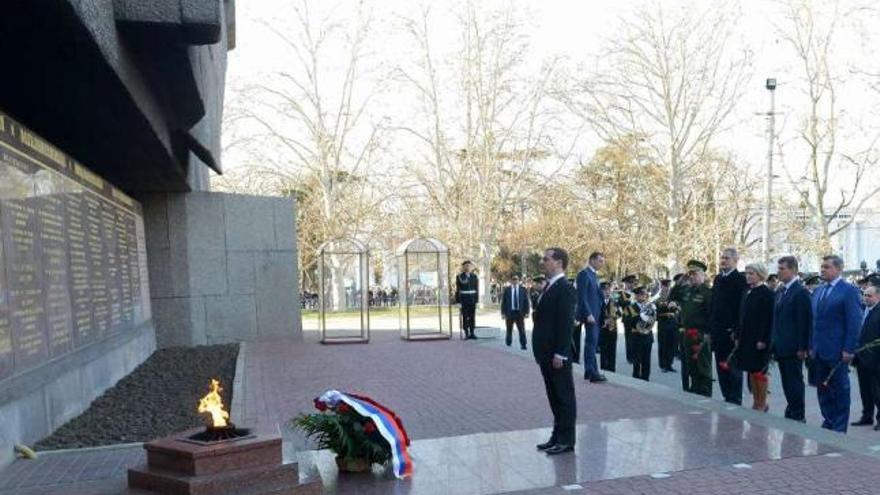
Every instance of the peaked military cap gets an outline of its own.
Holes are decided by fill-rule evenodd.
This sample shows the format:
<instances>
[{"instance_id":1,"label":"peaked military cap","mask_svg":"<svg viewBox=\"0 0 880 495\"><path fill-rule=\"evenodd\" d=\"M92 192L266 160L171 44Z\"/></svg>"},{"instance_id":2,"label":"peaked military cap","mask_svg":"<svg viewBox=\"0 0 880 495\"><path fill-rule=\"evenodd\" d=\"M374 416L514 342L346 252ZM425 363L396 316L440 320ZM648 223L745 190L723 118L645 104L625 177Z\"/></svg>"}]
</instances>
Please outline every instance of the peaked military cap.
<instances>
[{"instance_id":1,"label":"peaked military cap","mask_svg":"<svg viewBox=\"0 0 880 495\"><path fill-rule=\"evenodd\" d=\"M622 282L626 283L627 282L636 282L637 278L638 277L634 274L630 274L622 278Z\"/></svg>"},{"instance_id":2,"label":"peaked military cap","mask_svg":"<svg viewBox=\"0 0 880 495\"><path fill-rule=\"evenodd\" d=\"M696 260L691 260L687 262L687 267L689 271L700 271L705 272L708 268L706 264L700 261Z\"/></svg>"},{"instance_id":3,"label":"peaked military cap","mask_svg":"<svg viewBox=\"0 0 880 495\"><path fill-rule=\"evenodd\" d=\"M646 292L646 288L643 286L638 286L633 289L633 293L636 295L645 294Z\"/></svg>"}]
</instances>

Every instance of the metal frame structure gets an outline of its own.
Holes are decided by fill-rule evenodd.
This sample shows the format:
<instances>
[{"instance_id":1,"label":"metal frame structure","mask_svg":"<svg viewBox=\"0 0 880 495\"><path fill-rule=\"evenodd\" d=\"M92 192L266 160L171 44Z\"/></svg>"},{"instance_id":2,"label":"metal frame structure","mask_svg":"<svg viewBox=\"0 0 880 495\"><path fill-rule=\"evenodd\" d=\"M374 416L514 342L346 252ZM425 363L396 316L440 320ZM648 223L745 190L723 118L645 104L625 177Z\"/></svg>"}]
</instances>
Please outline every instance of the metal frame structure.
<instances>
[{"instance_id":1,"label":"metal frame structure","mask_svg":"<svg viewBox=\"0 0 880 495\"><path fill-rule=\"evenodd\" d=\"M321 334L321 344L369 343L370 337L369 277L369 249L358 240L344 238L326 241L317 249L318 265L319 293L319 326ZM360 328L358 335L328 335L327 318L327 282L326 271L328 267L327 256L357 256L357 282L355 286L360 288L359 300L360 304Z\"/></svg>"},{"instance_id":2,"label":"metal frame structure","mask_svg":"<svg viewBox=\"0 0 880 495\"><path fill-rule=\"evenodd\" d=\"M396 249L398 288L400 337L405 340L439 340L452 338L452 308L450 302L449 252L447 248L441 241L431 238L414 238L403 243ZM414 298L410 295L410 257L418 258L426 255L434 257L433 264L436 271L436 286L434 290L435 302L429 305L436 307L437 323L436 328L431 328L426 331L413 331L411 309Z\"/></svg>"}]
</instances>

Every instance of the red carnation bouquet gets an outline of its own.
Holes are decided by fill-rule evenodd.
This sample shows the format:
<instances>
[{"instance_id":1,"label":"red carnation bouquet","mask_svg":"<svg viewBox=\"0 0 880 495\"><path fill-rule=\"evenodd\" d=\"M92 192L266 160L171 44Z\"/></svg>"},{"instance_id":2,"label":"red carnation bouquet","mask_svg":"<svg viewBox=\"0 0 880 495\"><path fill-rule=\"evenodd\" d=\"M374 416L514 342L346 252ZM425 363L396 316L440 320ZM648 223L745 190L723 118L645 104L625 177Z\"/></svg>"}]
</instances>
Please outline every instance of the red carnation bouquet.
<instances>
[{"instance_id":1,"label":"red carnation bouquet","mask_svg":"<svg viewBox=\"0 0 880 495\"><path fill-rule=\"evenodd\" d=\"M704 342L702 334L695 328L689 328L685 330L685 338L686 348L691 350L690 360L695 361L699 358L699 354L703 348Z\"/></svg>"}]
</instances>

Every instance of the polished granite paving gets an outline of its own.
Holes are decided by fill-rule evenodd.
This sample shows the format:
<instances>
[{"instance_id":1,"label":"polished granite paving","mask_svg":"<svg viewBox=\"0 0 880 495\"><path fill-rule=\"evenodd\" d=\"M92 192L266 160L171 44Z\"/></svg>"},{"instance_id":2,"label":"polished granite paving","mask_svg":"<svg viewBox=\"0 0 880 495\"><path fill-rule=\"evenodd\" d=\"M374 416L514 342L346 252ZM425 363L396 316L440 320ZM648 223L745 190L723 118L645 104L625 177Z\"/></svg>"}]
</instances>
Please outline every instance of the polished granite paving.
<instances>
[{"instance_id":1,"label":"polished granite paving","mask_svg":"<svg viewBox=\"0 0 880 495\"><path fill-rule=\"evenodd\" d=\"M578 403L578 444L574 453L550 458L533 447L548 438L551 417L538 372L529 354L510 350L497 341L412 343L378 337L368 346L286 345L276 342L248 346L243 395L245 423L285 436L285 461L299 461L302 473L320 472L327 494L410 494L559 493L565 487L584 493L656 493L642 488L667 479L679 479L686 473L703 472L722 480L746 466L767 465L785 479L787 466L799 459L814 459L827 464L827 478L847 487L852 463L848 457L824 457L848 450L849 444L865 436L823 436L817 427L789 422L685 394L652 384L653 394L632 380L616 379L598 386L576 379ZM396 481L385 468L375 466L372 473L338 475L332 453L304 450L284 425L296 412L311 409L311 398L329 387L360 390L395 407L414 438L411 452L416 464L413 479ZM142 450L138 448L100 451L78 451L46 456L37 461L18 461L0 473L0 495L84 494L90 495L134 494L125 489L123 476L129 464L142 463ZM721 493L707 488L700 490L667 491L671 493ZM880 468L877 457L866 458Z\"/></svg>"},{"instance_id":2,"label":"polished granite paving","mask_svg":"<svg viewBox=\"0 0 880 495\"><path fill-rule=\"evenodd\" d=\"M549 457L533 447L549 437L549 429L490 433L416 441L410 450L416 467L412 480L396 481L388 470L377 466L372 473L338 475L332 455L327 452L308 452L299 454L302 468L316 466L324 480L326 493L349 494L483 494L582 484L596 481L725 466L826 453L829 449L812 440L725 416L717 413L694 410L675 415L578 425L578 442L574 453Z\"/></svg>"}]
</instances>

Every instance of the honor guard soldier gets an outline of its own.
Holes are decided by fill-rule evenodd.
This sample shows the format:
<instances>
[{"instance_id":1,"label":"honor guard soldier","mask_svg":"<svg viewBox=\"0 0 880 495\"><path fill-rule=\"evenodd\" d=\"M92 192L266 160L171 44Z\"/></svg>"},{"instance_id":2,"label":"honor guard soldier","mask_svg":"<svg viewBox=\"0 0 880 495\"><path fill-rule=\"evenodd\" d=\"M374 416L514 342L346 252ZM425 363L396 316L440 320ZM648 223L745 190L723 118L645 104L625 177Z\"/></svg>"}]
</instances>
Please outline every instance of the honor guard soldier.
<instances>
[{"instance_id":1,"label":"honor guard soldier","mask_svg":"<svg viewBox=\"0 0 880 495\"><path fill-rule=\"evenodd\" d=\"M456 278L456 289L455 296L456 300L460 305L461 329L467 339L476 339L475 333L475 318L476 306L478 302L479 290L479 280L476 274L473 273L473 263L468 260L462 263L462 271Z\"/></svg>"},{"instance_id":2,"label":"honor guard soldier","mask_svg":"<svg viewBox=\"0 0 880 495\"><path fill-rule=\"evenodd\" d=\"M711 338L709 332L710 306L712 293L706 281L706 274L707 266L703 262L692 260L687 263L690 284L682 292L681 296L680 311L681 324L684 329L683 346L681 350L682 362L687 361L688 382L684 390L708 397L712 397L712 371Z\"/></svg>"}]
</instances>

